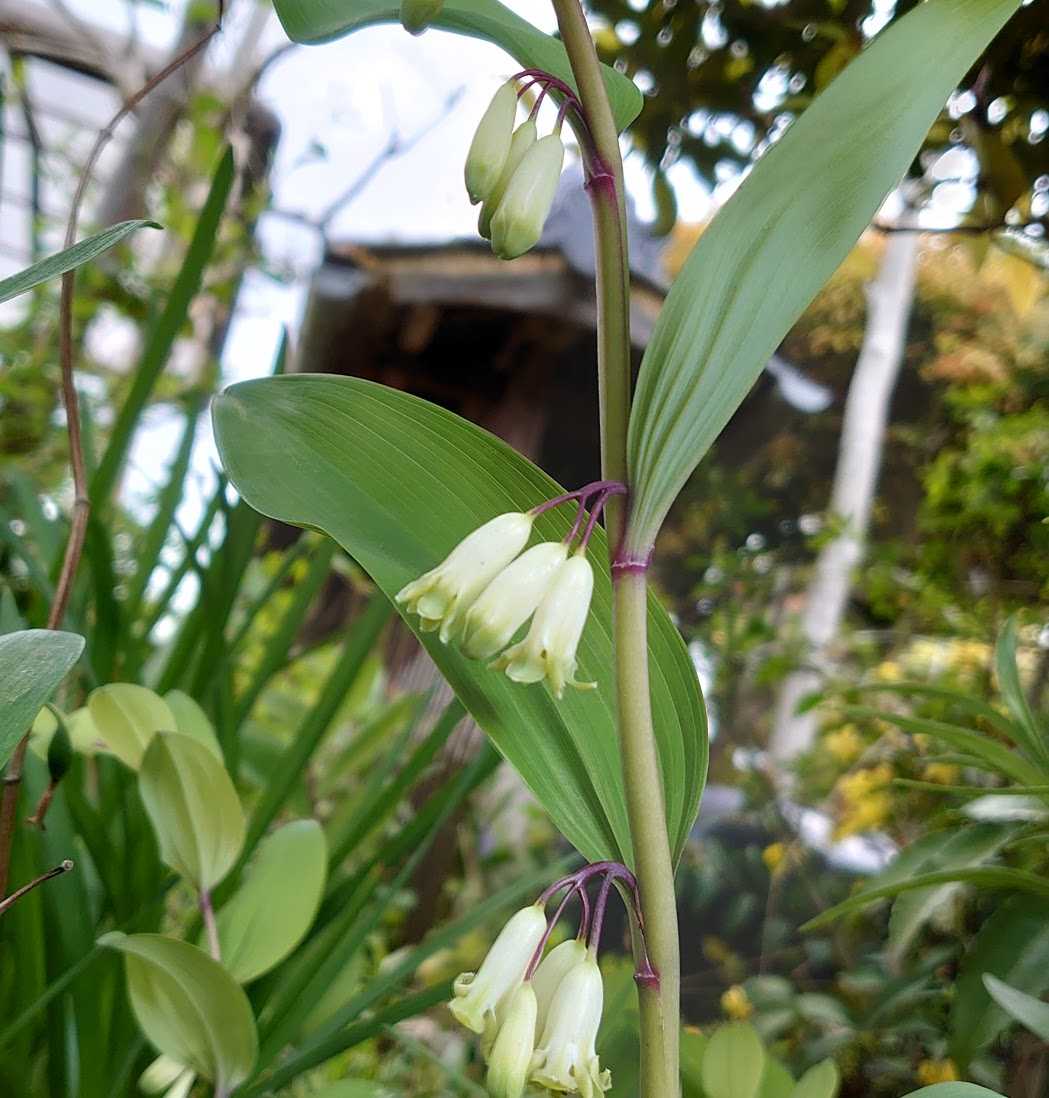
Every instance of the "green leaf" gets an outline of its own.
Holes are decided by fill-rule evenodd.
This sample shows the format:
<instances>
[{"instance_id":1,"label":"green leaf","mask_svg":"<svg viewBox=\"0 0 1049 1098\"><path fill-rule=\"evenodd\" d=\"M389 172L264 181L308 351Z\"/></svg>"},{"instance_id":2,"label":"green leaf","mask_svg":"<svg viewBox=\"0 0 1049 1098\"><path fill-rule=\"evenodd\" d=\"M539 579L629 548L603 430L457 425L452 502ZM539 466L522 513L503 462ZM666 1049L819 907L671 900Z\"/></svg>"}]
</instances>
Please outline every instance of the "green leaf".
<instances>
[{"instance_id":1,"label":"green leaf","mask_svg":"<svg viewBox=\"0 0 1049 1098\"><path fill-rule=\"evenodd\" d=\"M706 1098L702 1089L702 1062L708 1041L702 1032L692 1027L687 1027L682 1030L680 1041L680 1059L682 1090L682 1098Z\"/></svg>"},{"instance_id":2,"label":"green leaf","mask_svg":"<svg viewBox=\"0 0 1049 1098\"><path fill-rule=\"evenodd\" d=\"M875 885L887 885L919 873L976 866L990 859L1014 833L1014 829L993 824L977 824L972 826L954 827L926 835L904 849L875 881ZM964 886L954 882L925 890L915 890L898 897L893 906L889 924L889 945L892 956L898 963L910 947L923 926Z\"/></svg>"},{"instance_id":3,"label":"green leaf","mask_svg":"<svg viewBox=\"0 0 1049 1098\"><path fill-rule=\"evenodd\" d=\"M446 0L431 26L491 42L504 49L524 68L539 68L557 77L572 87L576 86L567 55L561 42L542 32L496 0ZM274 6L286 32L293 41L309 44L323 43L370 25L400 21L398 0L331 0L321 3L316 0L274 0ZM638 116L643 104L643 96L630 79L606 66L601 68L618 130L623 130Z\"/></svg>"},{"instance_id":4,"label":"green leaf","mask_svg":"<svg viewBox=\"0 0 1049 1098\"><path fill-rule=\"evenodd\" d=\"M196 701L181 690L170 690L163 698L175 720L174 730L196 739L211 751L219 761L223 762L223 754L210 720Z\"/></svg>"},{"instance_id":5,"label":"green leaf","mask_svg":"<svg viewBox=\"0 0 1049 1098\"><path fill-rule=\"evenodd\" d=\"M157 732L173 732L178 730L175 716L165 700L147 688L129 683L114 683L97 688L88 696L88 708L92 721L109 749L130 768L137 770L141 766L143 755Z\"/></svg>"},{"instance_id":6,"label":"green leaf","mask_svg":"<svg viewBox=\"0 0 1049 1098\"><path fill-rule=\"evenodd\" d=\"M99 938L99 944L124 953L129 998L140 1027L157 1050L215 1083L217 1093L227 1094L251 1074L257 1055L257 1039L254 1019L245 993L220 964L194 945L156 934L127 935L115 931Z\"/></svg>"},{"instance_id":7,"label":"green leaf","mask_svg":"<svg viewBox=\"0 0 1049 1098\"><path fill-rule=\"evenodd\" d=\"M1016 617L1012 616L1008 619L999 636L995 650L995 668L1000 692L1018 727L1013 733L1030 758L1044 767L1049 763L1049 733L1042 729L1031 709L1021 683L1016 654Z\"/></svg>"},{"instance_id":8,"label":"green leaf","mask_svg":"<svg viewBox=\"0 0 1049 1098\"><path fill-rule=\"evenodd\" d=\"M1013 1019L1023 1025L1042 1040L1049 1043L1049 1004L1009 985L992 974L987 973L982 976L985 988L998 1005Z\"/></svg>"},{"instance_id":9,"label":"green leaf","mask_svg":"<svg viewBox=\"0 0 1049 1098\"><path fill-rule=\"evenodd\" d=\"M1009 1016L988 993L984 978L989 974L1026 993L1037 994L1049 988L1049 901L1044 897L1014 896L996 910L983 924L972 946L962 961L955 984L951 1011L949 1052L963 1072L978 1050L993 1040L1009 1022Z\"/></svg>"},{"instance_id":10,"label":"green leaf","mask_svg":"<svg viewBox=\"0 0 1049 1098\"><path fill-rule=\"evenodd\" d=\"M840 1085L840 1073L834 1061L828 1059L820 1062L806 1071L798 1081L790 1095L790 1098L836 1098Z\"/></svg>"},{"instance_id":11,"label":"green leaf","mask_svg":"<svg viewBox=\"0 0 1049 1098\"><path fill-rule=\"evenodd\" d=\"M149 220L137 219L118 223L60 252L56 253L9 277L0 281L0 303L5 302L45 282L55 278L86 263L117 244L131 233L143 227L162 228L158 223Z\"/></svg>"},{"instance_id":12,"label":"green leaf","mask_svg":"<svg viewBox=\"0 0 1049 1098\"><path fill-rule=\"evenodd\" d=\"M218 914L217 919L223 964L238 982L247 983L271 969L288 955L303 938L314 920L323 893L327 870L327 847L322 828L314 819L289 822L263 840L240 888Z\"/></svg>"},{"instance_id":13,"label":"green leaf","mask_svg":"<svg viewBox=\"0 0 1049 1098\"><path fill-rule=\"evenodd\" d=\"M1000 1094L978 1085L965 1082L947 1082L924 1087L905 1096L905 1098L1004 1098Z\"/></svg>"},{"instance_id":14,"label":"green leaf","mask_svg":"<svg viewBox=\"0 0 1049 1098\"><path fill-rule=\"evenodd\" d=\"M84 638L73 633L45 630L29 630L0 635L0 766L4 765L23 736L27 734L37 714L66 674L78 660L84 648Z\"/></svg>"},{"instance_id":15,"label":"green leaf","mask_svg":"<svg viewBox=\"0 0 1049 1098\"><path fill-rule=\"evenodd\" d=\"M1030 872L1003 867L974 867L924 873L880 887L868 887L816 916L800 928L805 931L815 930L846 914L856 911L876 900L888 898L916 889L922 889L957 882L968 883L991 890L996 889L1025 892L1049 898L1049 879Z\"/></svg>"},{"instance_id":16,"label":"green leaf","mask_svg":"<svg viewBox=\"0 0 1049 1098\"><path fill-rule=\"evenodd\" d=\"M311 1093L311 1098L382 1098L390 1093L383 1085L372 1080L362 1079L344 1079Z\"/></svg>"},{"instance_id":17,"label":"green leaf","mask_svg":"<svg viewBox=\"0 0 1049 1098\"><path fill-rule=\"evenodd\" d=\"M733 1023L719 1027L709 1039L702 1059L701 1074L702 1086L708 1098L757 1098L762 1079L766 1056L764 1046L753 1027L745 1023Z\"/></svg>"},{"instance_id":18,"label":"green leaf","mask_svg":"<svg viewBox=\"0 0 1049 1098\"><path fill-rule=\"evenodd\" d=\"M193 884L200 892L207 892L223 878L236 861L244 841L245 819L237 794L226 770L210 749L196 739L180 733L157 733L143 756L139 776L140 794L158 840L162 861Z\"/></svg>"},{"instance_id":19,"label":"green leaf","mask_svg":"<svg viewBox=\"0 0 1049 1098\"><path fill-rule=\"evenodd\" d=\"M646 554L673 500L760 374L778 344L854 244L884 198L904 174L950 94L1021 0L926 0L881 33L801 115L763 157L700 238L665 301L643 359L630 423L629 456L631 499L629 550Z\"/></svg>"},{"instance_id":20,"label":"green leaf","mask_svg":"<svg viewBox=\"0 0 1049 1098\"><path fill-rule=\"evenodd\" d=\"M791 1098L795 1083L794 1078L780 1061L767 1055L757 1098Z\"/></svg>"},{"instance_id":21,"label":"green leaf","mask_svg":"<svg viewBox=\"0 0 1049 1098\"><path fill-rule=\"evenodd\" d=\"M499 440L454 415L410 395L355 378L299 375L243 383L230 388L214 405L215 430L224 466L246 501L272 518L325 531L337 540L389 596L441 560L460 539L496 513L529 508L563 491L557 484ZM580 677L598 680L597 691L572 691L558 704L541 685L520 686L424 633L419 638L468 710L520 773L561 830L588 859L631 858L614 714L611 632L611 593L605 537L599 529L590 543L595 583L592 611L579 649ZM653 711L664 776L669 834L678 854L692 825L706 770L705 718L694 667L675 627L653 597L649 615ZM555 540L565 536L572 517L567 507L543 514L535 524L537 538Z\"/></svg>"},{"instance_id":22,"label":"green leaf","mask_svg":"<svg viewBox=\"0 0 1049 1098\"><path fill-rule=\"evenodd\" d=\"M149 333L126 400L119 412L111 432L108 446L90 483L90 496L95 508L104 507L117 480L140 417L167 362L175 342L187 319L190 306L200 287L204 270L208 266L219 238L219 225L233 185L235 170L232 149L228 147L220 160L180 269L160 315Z\"/></svg>"}]
</instances>

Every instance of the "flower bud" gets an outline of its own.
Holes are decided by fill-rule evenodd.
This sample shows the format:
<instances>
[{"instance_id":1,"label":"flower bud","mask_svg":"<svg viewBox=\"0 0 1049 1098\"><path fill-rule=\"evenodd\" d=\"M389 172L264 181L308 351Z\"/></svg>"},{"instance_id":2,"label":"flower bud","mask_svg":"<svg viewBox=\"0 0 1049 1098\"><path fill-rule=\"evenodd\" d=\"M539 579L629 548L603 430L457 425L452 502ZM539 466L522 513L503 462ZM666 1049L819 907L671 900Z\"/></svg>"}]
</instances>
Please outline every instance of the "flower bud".
<instances>
[{"instance_id":1,"label":"flower bud","mask_svg":"<svg viewBox=\"0 0 1049 1098\"><path fill-rule=\"evenodd\" d=\"M518 985L509 998L505 1018L500 1026L490 1054L486 1085L491 1098L521 1098L524 1092L535 1046L537 1011L536 994L530 981Z\"/></svg>"},{"instance_id":2,"label":"flower bud","mask_svg":"<svg viewBox=\"0 0 1049 1098\"><path fill-rule=\"evenodd\" d=\"M561 565L540 602L527 635L523 640L507 649L491 666L503 670L515 682L530 683L546 680L555 697L562 698L565 684L589 690L597 684L577 682L574 677L577 665L576 651L588 614L593 586L593 571L586 557L577 553Z\"/></svg>"},{"instance_id":3,"label":"flower bud","mask_svg":"<svg viewBox=\"0 0 1049 1098\"><path fill-rule=\"evenodd\" d=\"M441 12L443 5L443 0L401 0L400 11L400 21L405 30L414 35L420 35Z\"/></svg>"},{"instance_id":4,"label":"flower bud","mask_svg":"<svg viewBox=\"0 0 1049 1098\"><path fill-rule=\"evenodd\" d=\"M535 121L530 117L513 133L507 158L497 182L488 198L484 202L479 216L478 227L479 235L485 239L491 239L491 222L513 175L527 151L536 143L537 129Z\"/></svg>"},{"instance_id":5,"label":"flower bud","mask_svg":"<svg viewBox=\"0 0 1049 1098\"><path fill-rule=\"evenodd\" d=\"M507 646L517 631L535 611L555 574L567 557L568 547L560 543L542 543L527 550L503 569L483 591L466 613L463 630L462 647L465 654L474 659L490 658Z\"/></svg>"},{"instance_id":6,"label":"flower bud","mask_svg":"<svg viewBox=\"0 0 1049 1098\"><path fill-rule=\"evenodd\" d=\"M538 241L555 196L563 163L564 147L559 135L551 134L538 141L528 149L508 185L491 222L492 246L496 254L504 259L516 258L532 248Z\"/></svg>"},{"instance_id":7,"label":"flower bud","mask_svg":"<svg viewBox=\"0 0 1049 1098\"><path fill-rule=\"evenodd\" d=\"M448 1007L459 1022L475 1033L484 1034L489 1042L503 1020L512 994L521 983L528 965L545 932L547 923L543 909L535 904L519 911L506 923L490 949L477 973L464 973L457 977L453 986L455 996Z\"/></svg>"},{"instance_id":8,"label":"flower bud","mask_svg":"<svg viewBox=\"0 0 1049 1098\"><path fill-rule=\"evenodd\" d=\"M461 541L443 562L400 590L395 601L406 605L407 611L420 615L422 631L432 631L440 627L440 638L446 644L459 629L466 611L481 592L517 555L528 541L533 521L532 515L520 512L511 512L496 517L474 531Z\"/></svg>"},{"instance_id":9,"label":"flower bud","mask_svg":"<svg viewBox=\"0 0 1049 1098\"><path fill-rule=\"evenodd\" d=\"M532 980L537 1000L537 1031L542 1034L556 990L569 971L587 958L587 946L577 938L561 943L549 952L536 969Z\"/></svg>"},{"instance_id":10,"label":"flower bud","mask_svg":"<svg viewBox=\"0 0 1049 1098\"><path fill-rule=\"evenodd\" d=\"M594 957L589 956L571 968L558 985L546 1019L540 1043L534 1055L530 1081L554 1091L577 1092L584 1098L592 1098L611 1087L610 1072L601 1070L595 1046L603 1007L603 985L600 971Z\"/></svg>"},{"instance_id":11,"label":"flower bud","mask_svg":"<svg viewBox=\"0 0 1049 1098\"><path fill-rule=\"evenodd\" d=\"M516 85L509 80L499 88L479 124L470 147L465 167L465 181L468 194L473 204L487 199L498 181L509 152L518 99Z\"/></svg>"}]
</instances>

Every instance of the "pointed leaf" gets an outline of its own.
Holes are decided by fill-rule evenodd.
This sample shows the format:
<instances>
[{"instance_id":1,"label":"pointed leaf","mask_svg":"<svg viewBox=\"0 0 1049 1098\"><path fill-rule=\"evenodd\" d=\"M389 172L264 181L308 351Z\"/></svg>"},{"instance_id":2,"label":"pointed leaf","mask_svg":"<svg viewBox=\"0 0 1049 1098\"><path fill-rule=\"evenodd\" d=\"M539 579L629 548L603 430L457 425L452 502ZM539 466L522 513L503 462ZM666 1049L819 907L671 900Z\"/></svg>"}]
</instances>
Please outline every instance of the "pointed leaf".
<instances>
[{"instance_id":1,"label":"pointed leaf","mask_svg":"<svg viewBox=\"0 0 1049 1098\"><path fill-rule=\"evenodd\" d=\"M139 777L140 794L157 838L162 860L202 892L208 891L224 877L236 860L244 841L245 821L243 811L229 775L210 749L192 737L179 733L157 733L143 756Z\"/></svg>"},{"instance_id":2,"label":"pointed leaf","mask_svg":"<svg viewBox=\"0 0 1049 1098\"><path fill-rule=\"evenodd\" d=\"M60 252L54 254L11 276L0 281L0 304L88 262L115 245L137 229L145 227L160 229L160 225L152 221L140 219L121 222Z\"/></svg>"},{"instance_id":3,"label":"pointed leaf","mask_svg":"<svg viewBox=\"0 0 1049 1098\"><path fill-rule=\"evenodd\" d=\"M757 1098L761 1084L766 1056L764 1047L756 1031L747 1023L733 1023L719 1027L709 1039L702 1059L701 1072L702 1085L707 1098Z\"/></svg>"},{"instance_id":4,"label":"pointed leaf","mask_svg":"<svg viewBox=\"0 0 1049 1098\"><path fill-rule=\"evenodd\" d=\"M558 40L542 32L496 0L446 0L430 24L434 27L489 41L503 48L524 68L539 68L557 77L574 88L575 82L565 49ZM288 36L295 41L314 44L330 40L374 24L400 22L399 0L337 0L319 4L316 0L275 0L274 6ZM606 66L601 67L617 127L622 131L640 114L644 98L630 79Z\"/></svg>"},{"instance_id":5,"label":"pointed leaf","mask_svg":"<svg viewBox=\"0 0 1049 1098\"><path fill-rule=\"evenodd\" d=\"M992 974L983 974L983 983L988 992L998 1005L1011 1017L1044 1041L1049 1042L1049 1004L1006 983Z\"/></svg>"},{"instance_id":6,"label":"pointed leaf","mask_svg":"<svg viewBox=\"0 0 1049 1098\"><path fill-rule=\"evenodd\" d=\"M175 723L175 730L196 739L209 749L219 761L223 762L223 753L210 720L196 701L181 690L171 690L164 695L164 699L174 717Z\"/></svg>"},{"instance_id":7,"label":"pointed leaf","mask_svg":"<svg viewBox=\"0 0 1049 1098\"><path fill-rule=\"evenodd\" d=\"M645 555L675 497L742 400L794 322L851 249L884 198L904 174L950 94L1021 0L927 0L888 27L823 91L762 158L701 236L667 297L643 358L630 425L629 462L632 487L629 550Z\"/></svg>"},{"instance_id":8,"label":"pointed leaf","mask_svg":"<svg viewBox=\"0 0 1049 1098\"><path fill-rule=\"evenodd\" d=\"M499 440L451 413L412 396L355 378L299 375L241 383L217 399L214 406L216 436L226 471L247 502L272 518L325 531L342 544L389 596L437 563L466 535L499 512L531 507L561 492L562 488ZM514 764L559 828L590 860L631 857L614 714L611 633L611 592L605 536L598 528L588 553L596 571L593 604L579 650L580 678L598 681L597 691L570 691L557 703L542 685L520 686L424 632L418 637L465 705L505 757ZM669 833L678 853L693 823L706 768L705 720L695 670L677 630L653 598L649 615L653 713L663 769ZM537 519L533 539L559 540L570 528L571 508L558 508ZM406 619L417 632L418 620Z\"/></svg>"},{"instance_id":9,"label":"pointed leaf","mask_svg":"<svg viewBox=\"0 0 1049 1098\"><path fill-rule=\"evenodd\" d=\"M4 765L23 736L27 734L39 711L63 678L76 662L84 648L84 639L76 634L46 630L27 630L0 636L0 768Z\"/></svg>"},{"instance_id":10,"label":"pointed leaf","mask_svg":"<svg viewBox=\"0 0 1049 1098\"><path fill-rule=\"evenodd\" d=\"M273 968L297 946L311 926L318 909L325 885L327 866L327 846L322 828L314 819L289 822L263 840L240 888L218 913L217 920L223 964L238 982L247 983Z\"/></svg>"},{"instance_id":11,"label":"pointed leaf","mask_svg":"<svg viewBox=\"0 0 1049 1098\"><path fill-rule=\"evenodd\" d=\"M826 1059L807 1070L798 1081L789 1098L836 1098L840 1087L840 1073L834 1061Z\"/></svg>"},{"instance_id":12,"label":"pointed leaf","mask_svg":"<svg viewBox=\"0 0 1049 1098\"><path fill-rule=\"evenodd\" d=\"M1023 992L1038 994L1049 988L1049 897L1015 896L996 909L982 926L972 946L962 961L955 984L951 1010L949 1051L951 1056L964 1071L978 1050L993 1040L1009 1022L1009 1016L989 995L984 979L987 974L995 976Z\"/></svg>"},{"instance_id":13,"label":"pointed leaf","mask_svg":"<svg viewBox=\"0 0 1049 1098\"><path fill-rule=\"evenodd\" d=\"M1020 680L1016 651L1017 644L1015 616L1009 618L1001 632L995 650L995 668L1000 692L1018 727L1014 735L1032 761L1040 762L1043 767L1049 762L1049 730L1041 729L1029 704Z\"/></svg>"},{"instance_id":14,"label":"pointed leaf","mask_svg":"<svg viewBox=\"0 0 1049 1098\"><path fill-rule=\"evenodd\" d=\"M89 695L88 708L91 718L107 747L131 769L138 769L147 748L156 733L177 731L176 719L167 703L158 695L147 688L133 684L115 683L98 688Z\"/></svg>"},{"instance_id":15,"label":"pointed leaf","mask_svg":"<svg viewBox=\"0 0 1049 1098\"><path fill-rule=\"evenodd\" d=\"M217 1093L227 1094L251 1074L257 1055L257 1038L254 1018L245 993L220 964L194 945L156 934L127 935L115 931L99 938L99 944L124 953L129 998L137 1020L147 1038L160 1052L214 1082Z\"/></svg>"}]
</instances>

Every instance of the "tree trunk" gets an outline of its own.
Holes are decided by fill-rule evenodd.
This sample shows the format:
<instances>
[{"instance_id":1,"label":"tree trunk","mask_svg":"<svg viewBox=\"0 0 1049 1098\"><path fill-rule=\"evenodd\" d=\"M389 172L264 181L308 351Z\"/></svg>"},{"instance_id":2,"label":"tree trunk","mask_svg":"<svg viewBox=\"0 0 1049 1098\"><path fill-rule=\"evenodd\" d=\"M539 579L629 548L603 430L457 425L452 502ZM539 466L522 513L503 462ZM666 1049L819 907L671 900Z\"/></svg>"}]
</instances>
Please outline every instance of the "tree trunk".
<instances>
[{"instance_id":1,"label":"tree trunk","mask_svg":"<svg viewBox=\"0 0 1049 1098\"><path fill-rule=\"evenodd\" d=\"M777 701L769 752L776 761L786 761L808 749L817 733L814 713L797 714L798 703L820 687L845 614L854 569L862 560L887 426L890 403L903 358L917 265L918 236L915 232L890 235L878 275L868 289L868 315L864 339L848 391L830 508L833 517L842 523L842 533L821 548L806 595L801 631L808 651L807 665L784 679Z\"/></svg>"}]
</instances>

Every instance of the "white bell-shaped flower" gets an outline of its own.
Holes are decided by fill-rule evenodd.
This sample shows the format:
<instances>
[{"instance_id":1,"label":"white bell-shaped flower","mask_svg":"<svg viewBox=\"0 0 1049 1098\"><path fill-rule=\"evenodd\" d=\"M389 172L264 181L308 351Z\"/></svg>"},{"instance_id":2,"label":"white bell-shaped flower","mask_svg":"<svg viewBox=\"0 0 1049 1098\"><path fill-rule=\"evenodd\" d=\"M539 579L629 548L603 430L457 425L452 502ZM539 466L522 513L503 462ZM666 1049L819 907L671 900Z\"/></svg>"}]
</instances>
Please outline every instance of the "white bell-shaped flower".
<instances>
[{"instance_id":1,"label":"white bell-shaped flower","mask_svg":"<svg viewBox=\"0 0 1049 1098\"><path fill-rule=\"evenodd\" d=\"M483 659L492 657L508 645L517 631L535 611L558 569L567 559L568 547L562 543L542 543L527 550L505 567L488 585L469 608L464 618L462 645L463 651L472 658Z\"/></svg>"},{"instance_id":2,"label":"white bell-shaped flower","mask_svg":"<svg viewBox=\"0 0 1049 1098\"><path fill-rule=\"evenodd\" d=\"M448 1007L459 1022L474 1032L485 1035L485 1044L489 1046L504 1018L511 995L521 983L528 965L546 930L547 921L544 909L535 904L519 911L505 924L476 973L468 972L457 977L453 986L455 996Z\"/></svg>"},{"instance_id":3,"label":"white bell-shaped flower","mask_svg":"<svg viewBox=\"0 0 1049 1098\"><path fill-rule=\"evenodd\" d=\"M563 164L564 146L560 136L554 133L540 139L527 150L509 182L491 222L491 241L493 250L499 257L509 260L524 254L538 242L555 196Z\"/></svg>"},{"instance_id":4,"label":"white bell-shaped flower","mask_svg":"<svg viewBox=\"0 0 1049 1098\"><path fill-rule=\"evenodd\" d=\"M491 1098L521 1098L524 1092L535 1047L537 1012L536 994L531 982L522 982L512 993L488 1059L486 1086Z\"/></svg>"},{"instance_id":5,"label":"white bell-shaped flower","mask_svg":"<svg viewBox=\"0 0 1049 1098\"><path fill-rule=\"evenodd\" d=\"M520 512L511 512L496 517L475 530L458 544L443 562L400 590L396 596L396 601L405 605L408 611L420 615L422 631L432 631L439 627L441 640L446 643L455 635L468 609L485 588L518 554L527 542L533 522L532 515Z\"/></svg>"},{"instance_id":6,"label":"white bell-shaped flower","mask_svg":"<svg viewBox=\"0 0 1049 1098\"><path fill-rule=\"evenodd\" d=\"M514 174L525 154L537 142L537 128L535 120L530 117L514 131L505 163L498 180L482 207L478 223L478 233L482 238L491 239L491 221Z\"/></svg>"},{"instance_id":7,"label":"white bell-shaped flower","mask_svg":"<svg viewBox=\"0 0 1049 1098\"><path fill-rule=\"evenodd\" d=\"M565 685L586 689L594 688L595 683L578 682L574 679L577 664L576 652L588 615L593 587L593 571L585 555L577 553L561 565L540 602L526 637L506 650L491 666L503 670L514 681L528 683L546 680L551 690L558 699L562 698Z\"/></svg>"},{"instance_id":8,"label":"white bell-shaped flower","mask_svg":"<svg viewBox=\"0 0 1049 1098\"><path fill-rule=\"evenodd\" d=\"M601 974L593 955L589 955L568 971L558 985L546 1018L540 1042L533 1059L530 1081L554 1091L578 1093L584 1098L592 1098L611 1088L610 1072L601 1070L596 1050L596 1039L600 1024L603 1006L603 986Z\"/></svg>"},{"instance_id":9,"label":"white bell-shaped flower","mask_svg":"<svg viewBox=\"0 0 1049 1098\"><path fill-rule=\"evenodd\" d=\"M513 81L507 81L497 91L479 124L471 144L465 166L465 184L471 202L476 204L488 198L499 179L509 152L518 100L517 89Z\"/></svg>"},{"instance_id":10,"label":"white bell-shaped flower","mask_svg":"<svg viewBox=\"0 0 1049 1098\"><path fill-rule=\"evenodd\" d=\"M556 990L568 972L587 958L587 948L583 941L575 938L559 944L546 955L536 969L532 980L537 1001L537 1031L542 1034Z\"/></svg>"}]
</instances>

